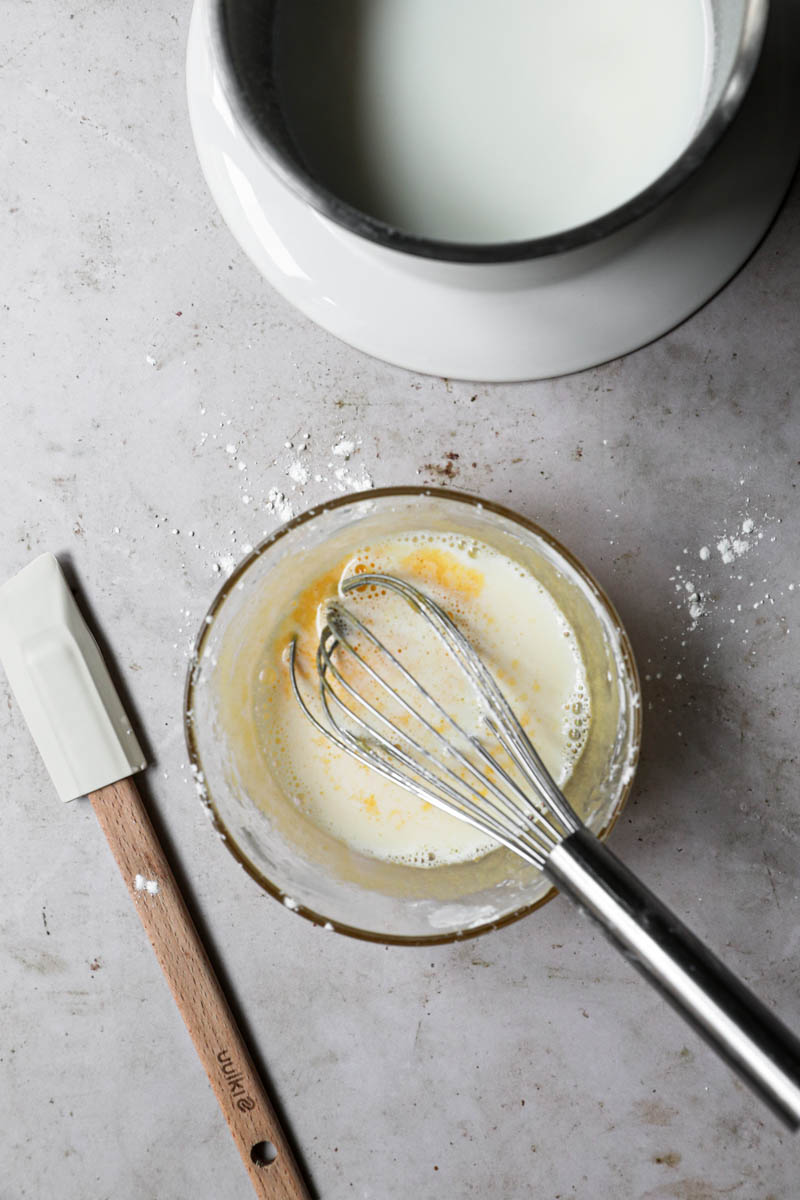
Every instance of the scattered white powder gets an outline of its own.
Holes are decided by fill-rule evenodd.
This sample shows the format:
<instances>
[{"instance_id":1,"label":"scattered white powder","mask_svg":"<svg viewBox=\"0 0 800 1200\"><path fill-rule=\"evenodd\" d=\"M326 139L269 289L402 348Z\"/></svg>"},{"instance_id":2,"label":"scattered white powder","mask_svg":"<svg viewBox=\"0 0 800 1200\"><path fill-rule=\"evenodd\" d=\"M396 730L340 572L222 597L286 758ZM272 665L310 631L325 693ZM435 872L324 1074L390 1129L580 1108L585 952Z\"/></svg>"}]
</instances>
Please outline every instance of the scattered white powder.
<instances>
[{"instance_id":1,"label":"scattered white powder","mask_svg":"<svg viewBox=\"0 0 800 1200\"><path fill-rule=\"evenodd\" d=\"M335 468L334 475L335 485L340 492L352 491L354 492L371 489L374 485L372 478L367 471L363 468L358 476L354 476L346 467Z\"/></svg>"},{"instance_id":2,"label":"scattered white powder","mask_svg":"<svg viewBox=\"0 0 800 1200\"><path fill-rule=\"evenodd\" d=\"M205 556L207 575L220 583L229 577L241 559L252 552L254 545L271 534L276 524L290 521L297 512L334 494L367 490L375 486L367 467L353 468L352 457L360 454L362 439L358 431L340 427L331 441L319 445L309 429L290 430L270 449L251 444L235 416L201 403L198 408L202 424L193 448L196 455L215 447L226 455L238 490L226 501L231 512L237 496L242 529L222 529L215 523L197 531L184 529L176 518L154 513L154 528L173 535L172 541L178 547L179 567L190 579L196 570L197 554ZM197 632L203 621L202 611L186 611L182 617L172 649L182 652L172 671L176 677L184 672L186 659L194 656ZM206 798L204 780L195 779L201 797ZM275 481L275 469L283 471L283 487ZM149 365L158 366L157 360L148 354ZM239 456L247 448L247 461Z\"/></svg>"},{"instance_id":3,"label":"scattered white powder","mask_svg":"<svg viewBox=\"0 0 800 1200\"><path fill-rule=\"evenodd\" d=\"M224 573L226 577L232 572L236 564L236 557L232 554L222 554L219 558L213 565L212 570L216 573Z\"/></svg>"},{"instance_id":4,"label":"scattered white powder","mask_svg":"<svg viewBox=\"0 0 800 1200\"><path fill-rule=\"evenodd\" d=\"M210 807L210 803L204 774L194 763L190 763L189 766L193 779L197 794L203 805L207 807L209 816L213 821L213 812Z\"/></svg>"},{"instance_id":5,"label":"scattered white powder","mask_svg":"<svg viewBox=\"0 0 800 1200\"><path fill-rule=\"evenodd\" d=\"M286 497L284 493L275 487L271 487L269 491L266 503L266 508L268 512L276 514L281 520L286 521L290 520L294 515L294 510L292 504Z\"/></svg>"},{"instance_id":6,"label":"scattered white powder","mask_svg":"<svg viewBox=\"0 0 800 1200\"><path fill-rule=\"evenodd\" d=\"M646 706L652 710L657 702L669 704L671 689L709 668L714 651L719 649L726 638L733 638L747 656L753 655L763 634L755 626L765 624L767 610L773 609L776 620L772 636L788 636L791 631L786 618L777 606L781 597L786 597L800 586L794 582L786 584L786 590L776 593L769 590L763 564L757 563L759 543L777 541L775 536L766 536L765 531L771 524L780 525L780 519L765 512L750 516L750 500L746 498L738 518L717 534L715 542L699 545L693 565L691 548L684 549L684 567L678 562L669 578L674 590L672 606L684 613L686 622L678 633L679 644L672 644L674 634L663 634L660 665L666 665L666 672L658 671L643 676L653 688ZM706 654L697 664L697 641L689 653L690 635L699 636ZM760 574L747 570L741 560L746 554ZM653 681L671 680L666 692ZM691 707L693 702L684 696L681 708ZM657 660L647 659L646 663L656 665Z\"/></svg>"},{"instance_id":7,"label":"scattered white powder","mask_svg":"<svg viewBox=\"0 0 800 1200\"><path fill-rule=\"evenodd\" d=\"M308 481L309 477L309 471L299 460L295 460L290 464L287 472L290 478L297 484L301 486L305 485Z\"/></svg>"},{"instance_id":8,"label":"scattered white powder","mask_svg":"<svg viewBox=\"0 0 800 1200\"><path fill-rule=\"evenodd\" d=\"M688 610L692 623L689 630L694 630L697 626L699 619L707 612L706 599L700 594L695 592L689 598L689 606Z\"/></svg>"},{"instance_id":9,"label":"scattered white powder","mask_svg":"<svg viewBox=\"0 0 800 1200\"><path fill-rule=\"evenodd\" d=\"M753 534L759 541L763 536L763 531L757 531L752 517L745 517L736 531L721 538L716 545L724 564L729 565L735 561L750 550L753 544Z\"/></svg>"},{"instance_id":10,"label":"scattered white powder","mask_svg":"<svg viewBox=\"0 0 800 1200\"><path fill-rule=\"evenodd\" d=\"M723 563L729 564L734 561L734 557L731 540L727 537L720 540L717 544L717 548L722 558Z\"/></svg>"},{"instance_id":11,"label":"scattered white powder","mask_svg":"<svg viewBox=\"0 0 800 1200\"><path fill-rule=\"evenodd\" d=\"M288 896L283 896L283 904L288 908L293 911L297 911L299 907L298 902L294 899Z\"/></svg>"},{"instance_id":12,"label":"scattered white powder","mask_svg":"<svg viewBox=\"0 0 800 1200\"><path fill-rule=\"evenodd\" d=\"M153 879L148 879L141 874L137 873L134 880L134 886L137 891L145 891L153 896L159 892L159 885L157 880Z\"/></svg>"},{"instance_id":13,"label":"scattered white powder","mask_svg":"<svg viewBox=\"0 0 800 1200\"><path fill-rule=\"evenodd\" d=\"M634 776L636 768L636 763L633 756L624 764L620 774L620 783L623 787L630 783Z\"/></svg>"}]
</instances>

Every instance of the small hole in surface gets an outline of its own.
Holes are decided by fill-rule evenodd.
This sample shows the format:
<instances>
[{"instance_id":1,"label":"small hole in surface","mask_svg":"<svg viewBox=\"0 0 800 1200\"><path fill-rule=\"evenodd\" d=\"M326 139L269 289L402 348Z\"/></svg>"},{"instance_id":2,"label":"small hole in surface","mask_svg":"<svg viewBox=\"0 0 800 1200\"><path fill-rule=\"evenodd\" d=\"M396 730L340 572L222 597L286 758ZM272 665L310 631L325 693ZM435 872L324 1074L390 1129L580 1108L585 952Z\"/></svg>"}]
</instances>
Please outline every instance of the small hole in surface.
<instances>
[{"instance_id":1,"label":"small hole in surface","mask_svg":"<svg viewBox=\"0 0 800 1200\"><path fill-rule=\"evenodd\" d=\"M253 1163L259 1166L269 1166L277 1157L278 1152L275 1146L269 1141L262 1141L251 1146L250 1156Z\"/></svg>"}]
</instances>

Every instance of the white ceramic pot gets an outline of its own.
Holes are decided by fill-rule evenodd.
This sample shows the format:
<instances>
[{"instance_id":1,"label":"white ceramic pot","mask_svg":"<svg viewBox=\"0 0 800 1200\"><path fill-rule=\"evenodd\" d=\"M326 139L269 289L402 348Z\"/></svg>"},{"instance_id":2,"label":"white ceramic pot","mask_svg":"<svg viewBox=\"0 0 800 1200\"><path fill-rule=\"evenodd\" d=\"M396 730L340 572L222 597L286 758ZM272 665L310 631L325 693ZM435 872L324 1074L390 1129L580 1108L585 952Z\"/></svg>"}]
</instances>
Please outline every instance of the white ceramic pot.
<instances>
[{"instance_id":1,"label":"white ceramic pot","mask_svg":"<svg viewBox=\"0 0 800 1200\"><path fill-rule=\"evenodd\" d=\"M703 16L711 15L713 48L708 56L706 95L693 136L659 174L632 196L572 228L557 229L547 235L500 241L459 241L419 235L359 207L344 192L359 192L347 173L338 171L339 192L318 160L313 162L297 138L298 92L307 122L327 122L326 107L367 105L381 95L379 86L372 96L356 86L345 96L349 68L366 56L359 43L370 36L377 0L340 0L323 4L315 0L207 0L210 47L219 82L234 118L263 162L304 202L355 235L397 251L433 259L469 263L492 263L534 259L591 244L633 223L658 206L697 170L723 135L741 105L759 58L767 21L768 0L708 0L696 0L698 15L693 18L704 38ZM403 68L412 76L421 39L436 38L439 44L425 50L444 62L455 39L447 34L451 27L430 17L415 30L404 52L395 38L388 55L405 53ZM484 56L485 93L506 90L501 71L502 36ZM615 137L608 135L609 152L600 167L609 176L620 170ZM690 72L690 50L679 39L671 48L676 68ZM664 132L654 111L651 136L647 132L647 117L636 117L645 139L639 153ZM626 110L660 100L660 92L654 96L632 95L624 100ZM403 132L417 139L430 112L421 105L416 124ZM485 21L501 20L505 11L485 0ZM518 49L512 63L524 70L533 48ZM537 22L528 14L521 23L534 42L537 35ZM657 50L649 44L641 51L655 74ZM524 141L499 157L524 156L530 152ZM535 175L532 190L547 188L551 180L545 172ZM613 69L611 54L595 74L595 84ZM385 61L360 65L364 75L385 69ZM482 7L471 0L471 20L482 24ZM495 121L497 143L503 138L502 106ZM359 114L346 118L349 134L362 124ZM347 64L328 69L328 59L349 56ZM582 98L585 119L597 96ZM642 69L629 81L645 89ZM459 124L457 107L452 114L453 137ZM604 54L594 43L586 59ZM587 189L592 184L578 176L575 187ZM407 93L410 97L422 84L414 79ZM557 113L547 116L558 136ZM599 38L603 29L600 21L591 36ZM678 8L666 25L678 24ZM322 87L312 75L325 76ZM446 7L449 0L431 0ZM579 20L572 20L579 36ZM329 94L335 86L342 95Z\"/></svg>"},{"instance_id":2,"label":"white ceramic pot","mask_svg":"<svg viewBox=\"0 0 800 1200\"><path fill-rule=\"evenodd\" d=\"M400 237L345 205L335 204L310 182L266 120L278 116L262 61L263 108L260 115L233 64L229 40L248 29L253 50L264 51L273 5L265 0L195 0L187 54L189 112L199 159L212 194L229 228L262 275L300 311L342 340L385 361L434 375L491 382L544 378L580 370L634 350L676 326L724 285L758 244L781 203L797 163L800 137L795 116L800 104L800 9L795 0L771 0L765 34L766 3L724 0L716 4L719 46L705 117L695 139L666 174L633 200L588 226L518 245L463 246L457 262L447 246Z\"/></svg>"}]
</instances>

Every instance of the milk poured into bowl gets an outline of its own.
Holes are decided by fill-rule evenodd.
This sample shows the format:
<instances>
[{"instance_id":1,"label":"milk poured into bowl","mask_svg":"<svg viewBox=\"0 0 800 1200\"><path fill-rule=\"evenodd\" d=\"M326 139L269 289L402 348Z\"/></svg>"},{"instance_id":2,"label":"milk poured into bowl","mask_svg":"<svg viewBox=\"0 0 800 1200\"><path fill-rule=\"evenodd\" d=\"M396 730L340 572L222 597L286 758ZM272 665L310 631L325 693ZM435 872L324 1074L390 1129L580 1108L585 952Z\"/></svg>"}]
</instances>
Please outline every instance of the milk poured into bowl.
<instances>
[{"instance_id":1,"label":"milk poured into bowl","mask_svg":"<svg viewBox=\"0 0 800 1200\"><path fill-rule=\"evenodd\" d=\"M327 0L283 0L278 9L276 32L276 77L288 131L311 174L338 196L392 226L418 236L470 243L509 242L545 236L584 224L624 203L657 179L688 145L703 113L713 57L713 26L707 0Z\"/></svg>"}]
</instances>

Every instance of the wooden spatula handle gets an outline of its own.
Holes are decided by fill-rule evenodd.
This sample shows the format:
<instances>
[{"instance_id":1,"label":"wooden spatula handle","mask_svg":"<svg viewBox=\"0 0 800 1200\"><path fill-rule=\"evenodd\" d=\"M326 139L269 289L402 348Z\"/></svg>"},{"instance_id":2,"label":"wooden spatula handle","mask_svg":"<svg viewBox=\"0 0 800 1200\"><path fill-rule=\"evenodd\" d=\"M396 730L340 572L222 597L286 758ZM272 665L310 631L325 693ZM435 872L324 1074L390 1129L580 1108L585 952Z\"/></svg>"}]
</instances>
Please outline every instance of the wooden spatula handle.
<instances>
[{"instance_id":1,"label":"wooden spatula handle","mask_svg":"<svg viewBox=\"0 0 800 1200\"><path fill-rule=\"evenodd\" d=\"M229 1126L257 1195L265 1200L310 1200L310 1196L262 1083L253 1064L133 780L127 778L91 793L90 799ZM276 1151L273 1162L264 1162Z\"/></svg>"}]
</instances>

